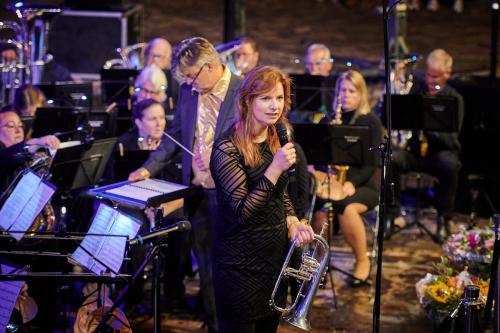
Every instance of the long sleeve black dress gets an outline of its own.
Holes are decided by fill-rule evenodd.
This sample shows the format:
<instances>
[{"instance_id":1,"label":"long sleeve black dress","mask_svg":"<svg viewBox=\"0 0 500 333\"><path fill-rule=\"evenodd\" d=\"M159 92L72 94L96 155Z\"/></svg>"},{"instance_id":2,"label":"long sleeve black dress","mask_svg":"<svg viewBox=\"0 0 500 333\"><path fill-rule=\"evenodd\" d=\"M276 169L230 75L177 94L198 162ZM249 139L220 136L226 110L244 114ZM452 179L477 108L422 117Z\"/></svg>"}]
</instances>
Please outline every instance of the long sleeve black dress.
<instances>
[{"instance_id":1,"label":"long sleeve black dress","mask_svg":"<svg viewBox=\"0 0 500 333\"><path fill-rule=\"evenodd\" d=\"M268 306L270 297L288 249L286 216L295 215L290 201L285 192L288 181L287 173L283 173L275 186L263 175L272 161L273 155L266 142L259 144L259 148L262 153L262 163L253 169L244 165L243 157L231 140L230 133L214 144L210 167L217 188L218 214L213 245L214 256L213 269L213 277L218 319L244 323L277 314ZM283 301L287 291L283 289L279 294L278 301Z\"/></svg>"}]
</instances>

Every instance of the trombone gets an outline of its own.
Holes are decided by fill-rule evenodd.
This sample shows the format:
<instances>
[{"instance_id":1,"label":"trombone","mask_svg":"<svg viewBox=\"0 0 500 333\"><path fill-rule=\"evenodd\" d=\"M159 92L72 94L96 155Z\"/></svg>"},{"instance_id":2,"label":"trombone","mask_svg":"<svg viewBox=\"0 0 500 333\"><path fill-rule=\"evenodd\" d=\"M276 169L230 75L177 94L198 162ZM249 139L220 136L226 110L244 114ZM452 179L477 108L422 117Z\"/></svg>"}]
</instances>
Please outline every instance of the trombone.
<instances>
[{"instance_id":1,"label":"trombone","mask_svg":"<svg viewBox=\"0 0 500 333\"><path fill-rule=\"evenodd\" d=\"M297 240L293 241L290 247L286 258L274 288L269 302L270 306L283 314L285 322L302 329L307 330L311 330L311 326L308 318L308 314L313 302L313 299L324 275L329 261L330 252L328 243L322 236L328 226L326 222L322 228L320 234L316 234L313 241L314 245L314 249L311 254L309 251L303 250L301 263L298 269L289 266L292 255L296 246ZM275 300L275 296L283 278L292 277L300 282L300 288L294 300L290 305L283 307L278 306ZM315 258L317 251L319 245L323 248L321 261Z\"/></svg>"}]
</instances>

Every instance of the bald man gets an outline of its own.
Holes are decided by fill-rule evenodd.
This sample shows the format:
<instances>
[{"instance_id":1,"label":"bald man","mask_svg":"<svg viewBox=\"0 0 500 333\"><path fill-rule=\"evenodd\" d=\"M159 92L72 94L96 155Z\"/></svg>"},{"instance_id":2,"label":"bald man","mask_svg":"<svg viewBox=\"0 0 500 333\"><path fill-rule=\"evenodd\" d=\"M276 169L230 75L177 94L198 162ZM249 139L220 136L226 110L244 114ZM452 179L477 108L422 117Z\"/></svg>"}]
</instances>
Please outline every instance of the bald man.
<instances>
[{"instance_id":1,"label":"bald man","mask_svg":"<svg viewBox=\"0 0 500 333\"><path fill-rule=\"evenodd\" d=\"M313 44L308 47L305 57L305 63L306 69L308 74L318 76L322 76L326 77L330 76L333 66L333 61L330 50L326 45L322 44Z\"/></svg>"},{"instance_id":2,"label":"bald man","mask_svg":"<svg viewBox=\"0 0 500 333\"><path fill-rule=\"evenodd\" d=\"M175 109L177 102L177 98L179 90L179 83L174 79L170 70L171 64L172 48L170 43L165 38L153 38L148 44L145 49L145 67L149 65L154 64L163 70L167 79L167 92L166 90L167 99L164 104L165 112L166 110L167 117L171 117Z\"/></svg>"},{"instance_id":3,"label":"bald man","mask_svg":"<svg viewBox=\"0 0 500 333\"><path fill-rule=\"evenodd\" d=\"M170 69L171 65L171 59L172 49L170 43L166 39L160 38L155 38L150 41L146 47L145 52L145 66L155 64L163 70Z\"/></svg>"}]
</instances>

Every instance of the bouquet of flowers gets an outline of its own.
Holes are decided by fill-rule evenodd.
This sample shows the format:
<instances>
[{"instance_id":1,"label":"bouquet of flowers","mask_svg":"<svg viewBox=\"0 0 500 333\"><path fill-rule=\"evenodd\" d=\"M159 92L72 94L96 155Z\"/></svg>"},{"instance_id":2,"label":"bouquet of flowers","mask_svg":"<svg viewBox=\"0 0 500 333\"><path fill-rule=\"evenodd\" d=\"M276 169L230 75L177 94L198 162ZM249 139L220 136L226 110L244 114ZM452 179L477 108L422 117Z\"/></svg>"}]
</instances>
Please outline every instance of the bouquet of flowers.
<instances>
[{"instance_id":1,"label":"bouquet of flowers","mask_svg":"<svg viewBox=\"0 0 500 333\"><path fill-rule=\"evenodd\" d=\"M468 271L475 275L485 278L489 275L490 264L492 259L494 242L495 242L495 235L493 230L489 230L477 229L467 230L462 226L457 234L450 236L444 247L445 252L452 262L455 269L460 270L467 266L468 267Z\"/></svg>"},{"instance_id":2,"label":"bouquet of flowers","mask_svg":"<svg viewBox=\"0 0 500 333\"><path fill-rule=\"evenodd\" d=\"M416 292L420 303L426 311L428 316L435 324L439 324L448 314L451 311L457 307L463 296L465 286L473 284L480 288L480 298L485 302L488 292L489 282L478 277L472 275L465 269L459 273L449 266L449 259L443 256L440 263L436 264L437 274L428 274L416 284Z\"/></svg>"}]
</instances>

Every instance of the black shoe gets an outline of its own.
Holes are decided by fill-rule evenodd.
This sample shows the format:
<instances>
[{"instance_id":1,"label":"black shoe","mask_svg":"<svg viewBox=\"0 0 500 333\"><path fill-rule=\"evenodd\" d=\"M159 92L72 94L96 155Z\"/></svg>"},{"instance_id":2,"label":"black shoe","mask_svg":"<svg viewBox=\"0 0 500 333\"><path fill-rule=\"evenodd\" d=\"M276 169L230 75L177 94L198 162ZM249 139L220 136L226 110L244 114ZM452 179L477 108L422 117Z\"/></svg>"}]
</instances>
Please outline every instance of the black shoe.
<instances>
[{"instance_id":1,"label":"black shoe","mask_svg":"<svg viewBox=\"0 0 500 333\"><path fill-rule=\"evenodd\" d=\"M372 264L370 260L369 265L369 269L367 277L363 279L360 279L353 276L350 280L349 283L350 287L355 288L367 286L369 286L371 285L368 280L369 280L371 274Z\"/></svg>"}]
</instances>

